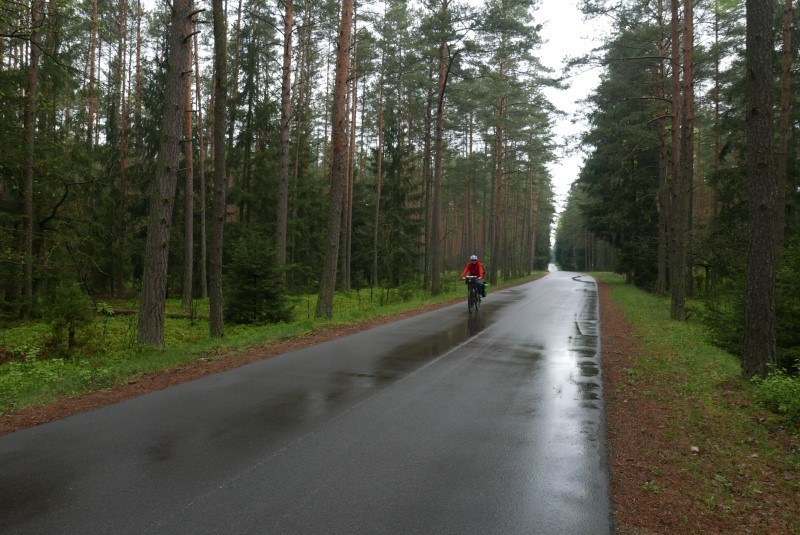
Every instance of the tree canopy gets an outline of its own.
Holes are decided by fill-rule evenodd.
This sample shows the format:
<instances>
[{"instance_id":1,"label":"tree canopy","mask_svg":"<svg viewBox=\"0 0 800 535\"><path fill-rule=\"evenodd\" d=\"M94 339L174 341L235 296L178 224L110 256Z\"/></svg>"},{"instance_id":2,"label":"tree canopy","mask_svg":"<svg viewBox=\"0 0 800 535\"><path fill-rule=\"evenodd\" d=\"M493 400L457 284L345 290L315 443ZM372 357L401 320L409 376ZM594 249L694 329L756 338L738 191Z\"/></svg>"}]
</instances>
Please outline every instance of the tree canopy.
<instances>
[{"instance_id":1,"label":"tree canopy","mask_svg":"<svg viewBox=\"0 0 800 535\"><path fill-rule=\"evenodd\" d=\"M334 156L332 120L339 105L345 120L341 247L335 260L337 286L424 284L459 269L469 254L476 253L502 278L545 267L550 257L549 229L556 211L547 163L554 158L549 104L539 89L552 81L536 57L539 40L534 1L500 0L479 8L463 1L391 2L355 5L344 100L334 103L335 57L342 12L338 2L228 2L223 26L212 25L218 5L190 1L191 25L179 28L171 22L173 4L132 0L34 1L5 5L0 20L0 204L2 250L0 308L7 319L37 316L50 288L76 282L90 296L130 296L154 301L146 310L157 311L166 296L205 297L209 283L223 284L214 262L230 263L237 235L261 236L270 251L278 240L279 281L289 293L315 292L327 271L328 212ZM163 253L164 275L148 275L155 253ZM444 57L450 79L438 95L440 58ZM437 107L441 105L440 150L436 150ZM147 247L156 222L162 225L161 235ZM438 197L433 194L436 168L441 169ZM176 46L191 48L191 57L175 55ZM178 132L179 153L173 140L166 132ZM158 335L139 341L158 346ZM219 64L225 66L224 82L218 79ZM225 64L215 54L221 46ZM216 219L226 228L213 230Z\"/></svg>"}]
</instances>

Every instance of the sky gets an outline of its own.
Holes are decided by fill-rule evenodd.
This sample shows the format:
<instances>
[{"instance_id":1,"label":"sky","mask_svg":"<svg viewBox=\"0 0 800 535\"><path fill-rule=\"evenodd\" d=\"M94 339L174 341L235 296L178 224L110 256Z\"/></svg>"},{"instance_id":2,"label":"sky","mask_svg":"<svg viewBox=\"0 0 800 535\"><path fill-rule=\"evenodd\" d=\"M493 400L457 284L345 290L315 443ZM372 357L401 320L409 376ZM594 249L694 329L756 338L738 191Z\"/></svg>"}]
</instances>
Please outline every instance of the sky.
<instances>
[{"instance_id":1,"label":"sky","mask_svg":"<svg viewBox=\"0 0 800 535\"><path fill-rule=\"evenodd\" d=\"M583 15L577 7L578 0L541 0L540 6L535 15L536 22L544 25L541 34L545 42L541 47L539 56L544 64L554 70L554 76L560 76L567 59L587 53L601 44L601 21L584 21ZM557 203L557 211L563 209L570 186L579 174L583 159L575 140L569 138L584 131L588 126L583 122L573 123L575 112L581 108L579 101L589 95L599 82L600 71L596 68L569 79L570 88L566 90L545 89L545 95L557 108L565 112L566 116L558 118L555 125L555 131L558 142L567 144L567 150L561 151L559 160L549 166L553 180Z\"/></svg>"}]
</instances>

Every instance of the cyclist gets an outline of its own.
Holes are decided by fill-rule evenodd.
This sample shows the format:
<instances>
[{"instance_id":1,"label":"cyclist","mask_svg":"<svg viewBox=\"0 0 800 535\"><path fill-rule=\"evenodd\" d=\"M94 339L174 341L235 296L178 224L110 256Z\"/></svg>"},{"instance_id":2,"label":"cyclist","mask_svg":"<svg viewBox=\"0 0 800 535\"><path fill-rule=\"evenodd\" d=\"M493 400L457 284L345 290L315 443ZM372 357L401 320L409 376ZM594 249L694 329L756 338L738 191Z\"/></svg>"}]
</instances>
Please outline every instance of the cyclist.
<instances>
[{"instance_id":1,"label":"cyclist","mask_svg":"<svg viewBox=\"0 0 800 535\"><path fill-rule=\"evenodd\" d=\"M484 276L484 270L483 266L476 255L470 255L470 260L462 271L462 281L469 275L479 277L481 284L481 297L485 299L486 293L486 284L483 280Z\"/></svg>"}]
</instances>

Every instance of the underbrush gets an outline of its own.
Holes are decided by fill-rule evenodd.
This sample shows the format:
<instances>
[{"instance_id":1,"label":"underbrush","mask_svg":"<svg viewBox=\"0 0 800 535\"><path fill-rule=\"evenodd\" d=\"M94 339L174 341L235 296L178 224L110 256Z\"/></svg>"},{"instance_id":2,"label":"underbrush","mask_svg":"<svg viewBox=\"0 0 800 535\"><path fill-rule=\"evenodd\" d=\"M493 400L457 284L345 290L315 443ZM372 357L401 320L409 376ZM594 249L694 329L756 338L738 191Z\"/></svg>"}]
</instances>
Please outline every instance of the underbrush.
<instances>
[{"instance_id":1,"label":"underbrush","mask_svg":"<svg viewBox=\"0 0 800 535\"><path fill-rule=\"evenodd\" d=\"M756 390L756 398L772 411L783 415L795 425L800 425L800 378L788 376L784 371L778 371L763 379L757 378L753 380Z\"/></svg>"}]
</instances>

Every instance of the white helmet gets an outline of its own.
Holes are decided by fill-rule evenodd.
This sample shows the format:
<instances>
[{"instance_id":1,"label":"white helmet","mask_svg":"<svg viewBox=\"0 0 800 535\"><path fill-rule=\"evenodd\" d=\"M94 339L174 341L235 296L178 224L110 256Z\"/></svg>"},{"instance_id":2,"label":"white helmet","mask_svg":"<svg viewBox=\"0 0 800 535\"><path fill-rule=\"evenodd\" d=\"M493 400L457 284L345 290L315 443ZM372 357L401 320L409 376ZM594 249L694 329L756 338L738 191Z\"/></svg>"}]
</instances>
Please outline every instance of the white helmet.
<instances>
[{"instance_id":1,"label":"white helmet","mask_svg":"<svg viewBox=\"0 0 800 535\"><path fill-rule=\"evenodd\" d=\"M479 258L474 254L470 256L470 260L473 261L475 261Z\"/></svg>"}]
</instances>

